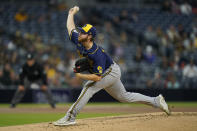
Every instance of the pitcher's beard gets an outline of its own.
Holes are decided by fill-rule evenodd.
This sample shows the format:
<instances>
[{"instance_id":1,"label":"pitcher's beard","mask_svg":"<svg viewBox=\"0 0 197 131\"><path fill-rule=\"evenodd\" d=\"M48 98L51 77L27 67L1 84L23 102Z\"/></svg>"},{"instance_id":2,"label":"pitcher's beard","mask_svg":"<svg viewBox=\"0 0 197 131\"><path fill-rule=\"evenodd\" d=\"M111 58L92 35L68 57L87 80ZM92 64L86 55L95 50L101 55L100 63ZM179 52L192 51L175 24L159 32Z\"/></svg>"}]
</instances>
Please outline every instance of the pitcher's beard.
<instances>
[{"instance_id":1,"label":"pitcher's beard","mask_svg":"<svg viewBox=\"0 0 197 131\"><path fill-rule=\"evenodd\" d=\"M83 42L87 42L87 38L83 38L85 39L79 39L78 42L83 43Z\"/></svg>"}]
</instances>

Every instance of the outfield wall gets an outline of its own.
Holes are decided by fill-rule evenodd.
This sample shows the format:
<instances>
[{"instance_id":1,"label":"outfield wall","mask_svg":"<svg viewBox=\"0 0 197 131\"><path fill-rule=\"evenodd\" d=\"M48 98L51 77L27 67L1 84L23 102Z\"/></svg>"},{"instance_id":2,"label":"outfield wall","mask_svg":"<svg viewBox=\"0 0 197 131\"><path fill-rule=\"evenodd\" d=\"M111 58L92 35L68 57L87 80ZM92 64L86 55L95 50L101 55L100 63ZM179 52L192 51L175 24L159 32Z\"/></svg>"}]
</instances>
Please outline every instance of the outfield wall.
<instances>
[{"instance_id":1,"label":"outfield wall","mask_svg":"<svg viewBox=\"0 0 197 131\"><path fill-rule=\"evenodd\" d=\"M176 90L170 89L172 90L166 89L162 89L164 90L158 89L134 89L130 90L127 91L131 91L141 93L150 96L156 96L160 94L161 93L165 97L167 101L197 101L197 89L182 89ZM81 91L81 89L52 89L53 96L57 102L72 102L76 100L79 95ZM23 99L22 98L22 102L27 103L25 102L29 103L33 102L34 103L45 103L47 102L44 95L40 90L31 89L27 91ZM114 99L108 94L103 90L94 95L92 99L89 101L94 102L110 102L117 101ZM14 89L2 89L4 90L0 90L0 103L9 103L11 100L16 90Z\"/></svg>"}]
</instances>

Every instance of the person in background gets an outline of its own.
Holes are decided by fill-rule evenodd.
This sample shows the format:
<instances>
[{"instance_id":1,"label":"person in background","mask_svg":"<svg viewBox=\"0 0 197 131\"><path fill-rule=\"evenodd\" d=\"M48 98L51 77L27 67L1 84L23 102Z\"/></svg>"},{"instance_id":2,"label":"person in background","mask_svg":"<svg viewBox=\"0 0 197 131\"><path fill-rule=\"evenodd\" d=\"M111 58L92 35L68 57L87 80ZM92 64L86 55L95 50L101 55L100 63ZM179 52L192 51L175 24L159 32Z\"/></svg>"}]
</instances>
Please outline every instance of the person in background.
<instances>
[{"instance_id":1,"label":"person in background","mask_svg":"<svg viewBox=\"0 0 197 131\"><path fill-rule=\"evenodd\" d=\"M34 56L32 53L28 53L27 56L27 60L25 64L24 64L20 70L20 75L19 73L20 80L18 88L11 102L10 108L15 108L16 106L16 104L18 104L25 94L26 89L30 88L33 83L37 83L38 84L48 100L52 108L55 108L55 103L52 97L52 95L47 87L47 77L44 70L43 66L35 61Z\"/></svg>"},{"instance_id":2,"label":"person in background","mask_svg":"<svg viewBox=\"0 0 197 131\"><path fill-rule=\"evenodd\" d=\"M3 68L0 74L0 83L5 86L9 86L13 84L11 76L12 71L11 68L10 64L6 63Z\"/></svg>"},{"instance_id":3,"label":"person in background","mask_svg":"<svg viewBox=\"0 0 197 131\"><path fill-rule=\"evenodd\" d=\"M183 71L183 75L184 87L187 88L194 88L196 86L195 82L197 79L197 66L195 65L193 60L191 59L189 64L184 67Z\"/></svg>"}]
</instances>

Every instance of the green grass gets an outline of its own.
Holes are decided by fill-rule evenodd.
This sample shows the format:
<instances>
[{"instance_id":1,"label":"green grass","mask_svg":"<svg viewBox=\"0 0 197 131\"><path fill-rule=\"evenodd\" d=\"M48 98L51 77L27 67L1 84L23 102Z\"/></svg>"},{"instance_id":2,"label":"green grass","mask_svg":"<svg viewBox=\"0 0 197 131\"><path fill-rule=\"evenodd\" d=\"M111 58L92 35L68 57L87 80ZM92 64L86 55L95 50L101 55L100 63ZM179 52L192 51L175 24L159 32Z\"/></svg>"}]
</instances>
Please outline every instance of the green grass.
<instances>
[{"instance_id":1,"label":"green grass","mask_svg":"<svg viewBox=\"0 0 197 131\"><path fill-rule=\"evenodd\" d=\"M46 122L54 121L59 119L64 116L64 114L50 113L18 113L0 113L0 127L4 126L19 125L35 123ZM99 117L110 116L114 116L121 115L124 113L80 113L77 118L77 119L88 118Z\"/></svg>"},{"instance_id":2,"label":"green grass","mask_svg":"<svg viewBox=\"0 0 197 131\"><path fill-rule=\"evenodd\" d=\"M89 103L85 106L145 106L144 104L128 103L112 102L99 102L95 103L91 102L93 103ZM197 101L193 101L195 102L168 102L169 105L184 107L197 107ZM16 107L45 107L50 105L47 104L30 104L26 103L28 104L20 104ZM62 103L60 104L57 105L61 107L67 106L71 106L73 104L71 103ZM9 104L0 104L0 108L3 107L9 107Z\"/></svg>"},{"instance_id":3,"label":"green grass","mask_svg":"<svg viewBox=\"0 0 197 131\"><path fill-rule=\"evenodd\" d=\"M168 103L170 106L183 107L197 107L197 102L168 102Z\"/></svg>"},{"instance_id":4,"label":"green grass","mask_svg":"<svg viewBox=\"0 0 197 131\"><path fill-rule=\"evenodd\" d=\"M6 113L0 112L0 127L3 126L19 125L35 123L46 122L58 120L60 118L64 116L64 113L23 113ZM77 118L77 119L90 118L95 117L114 116L125 114L126 113L80 113ZM116 107L121 106L138 106L142 107L146 105L141 104L137 104L131 103L132 104L125 103L121 103L115 102L113 103L89 103L85 106L112 106ZM197 102L168 102L168 103L170 106L179 107L197 107ZM19 104L16 108L25 107L29 108L34 107L51 107L47 104ZM59 107L71 106L72 103L64 103L56 105ZM9 107L9 104L0 104L0 108L5 108Z\"/></svg>"}]
</instances>

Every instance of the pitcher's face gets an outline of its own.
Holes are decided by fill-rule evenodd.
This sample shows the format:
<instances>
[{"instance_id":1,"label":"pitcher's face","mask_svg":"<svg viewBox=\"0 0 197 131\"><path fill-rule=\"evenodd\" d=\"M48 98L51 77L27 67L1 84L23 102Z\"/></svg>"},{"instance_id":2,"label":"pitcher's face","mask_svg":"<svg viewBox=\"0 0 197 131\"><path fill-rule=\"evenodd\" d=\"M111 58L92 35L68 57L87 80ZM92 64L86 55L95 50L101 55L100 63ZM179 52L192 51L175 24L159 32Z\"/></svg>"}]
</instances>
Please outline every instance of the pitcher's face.
<instances>
[{"instance_id":1,"label":"pitcher's face","mask_svg":"<svg viewBox=\"0 0 197 131\"><path fill-rule=\"evenodd\" d=\"M78 42L87 42L88 40L88 34L82 33L81 32L79 33Z\"/></svg>"}]
</instances>

